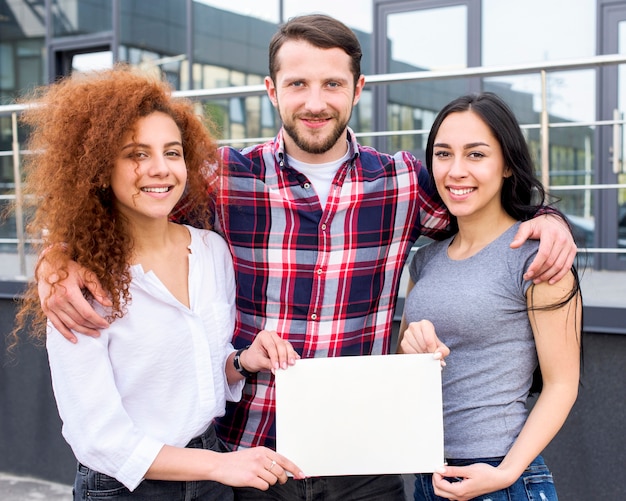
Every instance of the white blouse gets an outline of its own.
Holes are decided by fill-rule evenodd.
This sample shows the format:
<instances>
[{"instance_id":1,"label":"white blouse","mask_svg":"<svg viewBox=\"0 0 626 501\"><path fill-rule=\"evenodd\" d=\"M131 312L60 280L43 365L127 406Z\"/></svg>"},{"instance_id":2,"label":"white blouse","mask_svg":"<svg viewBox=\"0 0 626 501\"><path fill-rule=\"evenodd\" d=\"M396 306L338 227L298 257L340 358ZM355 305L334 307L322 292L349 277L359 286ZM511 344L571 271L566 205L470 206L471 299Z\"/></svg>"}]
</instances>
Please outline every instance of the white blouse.
<instances>
[{"instance_id":1,"label":"white blouse","mask_svg":"<svg viewBox=\"0 0 626 501\"><path fill-rule=\"evenodd\" d=\"M152 272L145 273L140 265L132 266L131 301L124 316L116 320L96 338L80 335L77 344L69 343L49 322L47 344L54 392L63 426L63 434L79 462L92 469L116 478L132 491L141 482L163 445L184 447L190 440L204 432L213 419L224 414L226 400L240 400L244 381L228 386L225 375L225 360L234 349L231 343L235 318L235 283L231 256L225 241L217 233L188 227L191 234L188 281L190 309L179 302ZM96 305L100 314L105 311Z\"/></svg>"}]
</instances>

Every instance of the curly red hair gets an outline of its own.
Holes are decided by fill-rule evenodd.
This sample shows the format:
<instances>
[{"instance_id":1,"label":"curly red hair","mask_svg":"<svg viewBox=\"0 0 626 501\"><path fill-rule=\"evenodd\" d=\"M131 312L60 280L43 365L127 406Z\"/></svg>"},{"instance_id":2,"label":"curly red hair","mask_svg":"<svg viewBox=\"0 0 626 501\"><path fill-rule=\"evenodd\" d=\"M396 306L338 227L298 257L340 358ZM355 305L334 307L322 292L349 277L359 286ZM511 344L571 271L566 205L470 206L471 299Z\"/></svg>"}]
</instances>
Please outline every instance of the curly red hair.
<instances>
[{"instance_id":1,"label":"curly red hair","mask_svg":"<svg viewBox=\"0 0 626 501\"><path fill-rule=\"evenodd\" d=\"M113 302L109 320L123 316L125 304L130 300L129 286L131 279L128 266L133 244L124 220L115 209L109 184L114 161L124 134L133 129L138 119L157 111L170 115L180 129L187 172L185 207L189 219L206 228L211 227L213 176L217 175L218 156L217 145L209 132L209 124L197 115L192 102L173 97L169 84L125 66L118 66L113 69L89 74L75 74L52 85L35 90L27 100L31 105L21 118L31 129L28 146L32 153L25 157L26 188L35 206L34 216L29 226L29 232L36 237L43 237L46 261L52 261L58 270L51 282L53 292L67 275L70 259L92 271ZM18 315L18 326L23 328L26 317L32 320L30 334L35 338L44 339L46 318L40 308L36 284L30 284Z\"/></svg>"}]
</instances>

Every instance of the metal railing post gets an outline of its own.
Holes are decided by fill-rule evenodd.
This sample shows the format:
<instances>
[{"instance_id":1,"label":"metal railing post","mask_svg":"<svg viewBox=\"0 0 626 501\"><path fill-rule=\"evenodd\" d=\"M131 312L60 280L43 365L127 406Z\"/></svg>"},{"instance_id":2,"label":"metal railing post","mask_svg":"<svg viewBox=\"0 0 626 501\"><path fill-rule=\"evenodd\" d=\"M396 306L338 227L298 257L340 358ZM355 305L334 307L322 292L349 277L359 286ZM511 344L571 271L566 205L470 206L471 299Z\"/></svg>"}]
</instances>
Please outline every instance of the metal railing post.
<instances>
[{"instance_id":1,"label":"metal railing post","mask_svg":"<svg viewBox=\"0 0 626 501\"><path fill-rule=\"evenodd\" d=\"M13 166L15 189L15 215L16 227L17 249L19 264L19 272L22 277L27 277L26 256L26 242L25 235L23 203L24 200L23 195L20 162L20 153L18 135L18 129L17 112L14 111L11 115L12 121L12 150Z\"/></svg>"},{"instance_id":2,"label":"metal railing post","mask_svg":"<svg viewBox=\"0 0 626 501\"><path fill-rule=\"evenodd\" d=\"M549 116L547 104L547 75L545 70L541 70L541 99L542 105L540 117L541 123L540 131L541 143L541 180L546 192L550 192L550 174L549 163L550 159L549 148Z\"/></svg>"}]
</instances>

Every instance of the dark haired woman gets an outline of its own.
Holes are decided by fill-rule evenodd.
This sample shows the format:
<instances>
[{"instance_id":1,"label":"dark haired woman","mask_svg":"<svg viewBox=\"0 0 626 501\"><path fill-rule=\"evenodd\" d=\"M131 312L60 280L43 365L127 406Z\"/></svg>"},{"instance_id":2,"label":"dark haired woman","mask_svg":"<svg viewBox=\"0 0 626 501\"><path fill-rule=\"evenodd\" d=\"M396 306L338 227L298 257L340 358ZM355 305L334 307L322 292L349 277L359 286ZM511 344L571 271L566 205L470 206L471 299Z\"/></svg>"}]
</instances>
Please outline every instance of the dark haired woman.
<instances>
[{"instance_id":1,"label":"dark haired woman","mask_svg":"<svg viewBox=\"0 0 626 501\"><path fill-rule=\"evenodd\" d=\"M426 155L428 169L439 194L459 228L452 238L420 248L410 266L411 279L405 305L399 349L402 353L433 353L445 358L443 375L444 449L448 464L435 474L417 474L415 500L450 499L464 501L472 499L498 501L526 499L552 501L557 499L551 475L540 454L560 429L577 397L580 364L581 294L575 268L554 285L532 283L522 277L537 252L537 243L530 240L517 250L508 246L520 223L530 217L544 202L544 190L534 175L528 147L513 113L499 97L490 93L460 97L449 104L437 116L428 139ZM543 389L530 414L525 405L537 366L542 370Z\"/></svg>"}]
</instances>

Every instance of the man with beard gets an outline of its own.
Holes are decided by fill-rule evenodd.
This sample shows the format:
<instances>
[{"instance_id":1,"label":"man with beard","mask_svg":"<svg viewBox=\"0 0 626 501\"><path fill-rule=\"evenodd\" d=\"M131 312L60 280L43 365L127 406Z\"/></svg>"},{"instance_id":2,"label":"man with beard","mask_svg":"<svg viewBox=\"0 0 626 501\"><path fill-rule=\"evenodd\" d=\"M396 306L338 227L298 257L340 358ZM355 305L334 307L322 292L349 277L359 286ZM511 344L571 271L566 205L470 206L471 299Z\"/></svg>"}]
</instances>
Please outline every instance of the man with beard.
<instances>
[{"instance_id":1,"label":"man with beard","mask_svg":"<svg viewBox=\"0 0 626 501\"><path fill-rule=\"evenodd\" d=\"M216 201L216 229L223 235L232 251L237 285L237 322L233 345L244 351L261 329L275 331L291 342L302 358L389 354L394 311L401 274L410 249L420 235L440 239L448 235L449 217L430 184L427 171L408 151L390 155L359 145L348 125L353 107L359 102L365 81L360 69L361 47L354 33L342 23L323 14L296 17L281 26L269 44L269 75L265 81L268 95L284 125L274 140L239 151L230 147L222 148L223 171ZM230 405L217 424L218 435L231 450L261 445L275 448L275 404L274 379L270 373L251 374L239 363L238 368L248 379L240 402ZM403 480L399 475L290 479L282 486L270 486L267 492L236 488L237 499L317 499L404 500ZM83 299L79 287L88 287L98 302L107 302L85 268L76 270L44 307L51 321L70 339L76 339L70 329L94 336L104 323ZM542 249L531 269L538 280L556 280L568 272L577 251L566 225L558 217L544 215L523 224L513 243L541 236ZM43 298L48 296L46 280L39 280ZM39 279L49 270L47 264L38 270ZM380 440L374 429L371 440ZM185 207L179 211L184 220Z\"/></svg>"}]
</instances>

